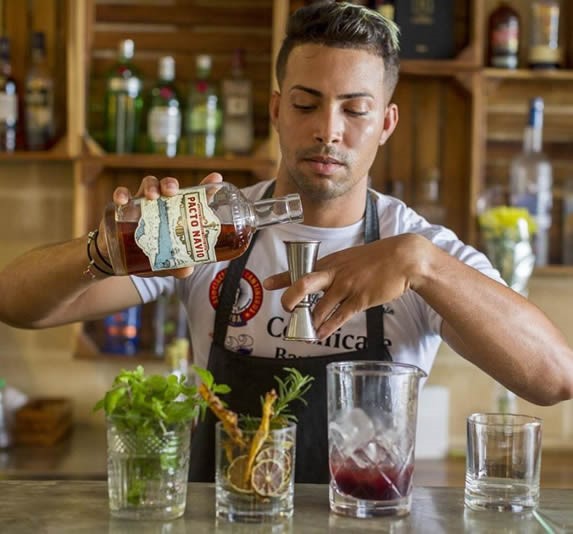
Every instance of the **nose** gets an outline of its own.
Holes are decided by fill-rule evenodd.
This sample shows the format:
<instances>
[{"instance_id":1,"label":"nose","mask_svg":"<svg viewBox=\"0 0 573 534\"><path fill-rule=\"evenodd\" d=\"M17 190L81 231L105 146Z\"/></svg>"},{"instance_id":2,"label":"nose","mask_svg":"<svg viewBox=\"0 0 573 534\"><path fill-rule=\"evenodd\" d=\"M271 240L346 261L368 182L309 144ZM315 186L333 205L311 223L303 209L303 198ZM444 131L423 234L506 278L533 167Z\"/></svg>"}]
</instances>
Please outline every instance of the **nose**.
<instances>
[{"instance_id":1,"label":"nose","mask_svg":"<svg viewBox=\"0 0 573 534\"><path fill-rule=\"evenodd\" d=\"M315 141L325 144L335 144L340 142L342 138L343 126L343 121L336 109L324 109L323 111L317 114L314 135Z\"/></svg>"}]
</instances>

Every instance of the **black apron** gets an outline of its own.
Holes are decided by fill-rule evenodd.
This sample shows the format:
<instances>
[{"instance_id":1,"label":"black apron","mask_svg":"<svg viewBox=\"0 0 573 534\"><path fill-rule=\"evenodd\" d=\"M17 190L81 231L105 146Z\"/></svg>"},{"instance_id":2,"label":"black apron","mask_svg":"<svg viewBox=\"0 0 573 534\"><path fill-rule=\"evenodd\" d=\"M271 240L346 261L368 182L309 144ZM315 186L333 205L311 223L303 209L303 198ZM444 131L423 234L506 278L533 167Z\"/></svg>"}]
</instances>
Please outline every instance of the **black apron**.
<instances>
[{"instance_id":1,"label":"black apron","mask_svg":"<svg viewBox=\"0 0 573 534\"><path fill-rule=\"evenodd\" d=\"M383 306L378 306L367 310L367 341L365 349L331 355L288 359L264 358L232 352L225 348L228 320L232 311L243 270L258 234L255 234L250 247L244 254L230 263L222 287L215 319L214 338L210 351L207 368L214 376L215 382L229 385L232 391L222 397L230 409L237 413L261 417L261 395L278 386L273 376L284 376L284 367L297 368L301 373L315 377L310 389L305 396L307 404L295 400L290 406L297 419L297 436L295 478L296 483L329 483L326 366L330 362L356 360L374 360L393 361L384 341ZM209 409L204 421L200 421L192 434L189 481L210 482L214 480L215 437L214 426L216 418ZM374 195L369 194L366 201L364 234L366 243L379 239L379 224ZM275 182L265 192L264 198L271 197Z\"/></svg>"}]
</instances>

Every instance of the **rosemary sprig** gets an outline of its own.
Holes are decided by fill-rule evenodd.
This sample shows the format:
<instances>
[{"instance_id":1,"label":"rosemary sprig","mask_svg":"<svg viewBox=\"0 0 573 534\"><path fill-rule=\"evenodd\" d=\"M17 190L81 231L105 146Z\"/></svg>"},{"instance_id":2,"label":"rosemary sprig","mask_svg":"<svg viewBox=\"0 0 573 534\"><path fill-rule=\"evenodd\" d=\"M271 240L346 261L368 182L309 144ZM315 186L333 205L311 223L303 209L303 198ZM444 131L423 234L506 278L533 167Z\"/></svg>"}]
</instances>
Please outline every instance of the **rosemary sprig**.
<instances>
[{"instance_id":1,"label":"rosemary sprig","mask_svg":"<svg viewBox=\"0 0 573 534\"><path fill-rule=\"evenodd\" d=\"M297 418L291 411L291 403L298 400L306 405L307 403L304 396L310 388L314 377L308 375L304 375L294 368L284 368L288 375L283 379L278 376L274 377L278 385L278 397L274 407L274 414L270 423L275 423L296 422Z\"/></svg>"}]
</instances>

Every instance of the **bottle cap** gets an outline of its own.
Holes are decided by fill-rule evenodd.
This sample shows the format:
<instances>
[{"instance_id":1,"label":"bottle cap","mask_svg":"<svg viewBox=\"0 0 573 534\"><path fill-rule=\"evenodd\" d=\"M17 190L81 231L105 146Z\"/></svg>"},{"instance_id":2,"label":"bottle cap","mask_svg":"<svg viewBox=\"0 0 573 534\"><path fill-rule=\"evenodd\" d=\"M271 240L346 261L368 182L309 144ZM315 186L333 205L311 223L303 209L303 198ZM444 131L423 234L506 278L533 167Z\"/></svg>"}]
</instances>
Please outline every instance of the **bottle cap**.
<instances>
[{"instance_id":1,"label":"bottle cap","mask_svg":"<svg viewBox=\"0 0 573 534\"><path fill-rule=\"evenodd\" d=\"M132 59L134 55L134 41L130 39L120 41L119 46L119 53L120 57L127 59Z\"/></svg>"}]
</instances>

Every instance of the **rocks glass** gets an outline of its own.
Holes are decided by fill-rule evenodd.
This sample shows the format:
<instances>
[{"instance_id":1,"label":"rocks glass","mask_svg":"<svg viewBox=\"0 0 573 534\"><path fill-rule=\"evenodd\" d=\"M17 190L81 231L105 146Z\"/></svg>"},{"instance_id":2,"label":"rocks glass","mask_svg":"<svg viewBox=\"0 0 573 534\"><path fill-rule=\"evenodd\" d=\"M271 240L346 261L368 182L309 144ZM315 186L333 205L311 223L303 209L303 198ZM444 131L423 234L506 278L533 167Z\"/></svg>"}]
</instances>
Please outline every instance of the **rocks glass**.
<instances>
[{"instance_id":1,"label":"rocks glass","mask_svg":"<svg viewBox=\"0 0 573 534\"><path fill-rule=\"evenodd\" d=\"M329 497L331 510L338 514L362 518L384 515L404 516L410 511L419 382L420 378L426 376L425 372L413 365L376 361L332 362L327 367L329 463L331 475Z\"/></svg>"},{"instance_id":2,"label":"rocks glass","mask_svg":"<svg viewBox=\"0 0 573 534\"><path fill-rule=\"evenodd\" d=\"M496 413L474 413L467 418L467 443L465 493L465 505L472 510L491 510L521 512L531 511L537 507L539 499L539 491L541 456L542 421L535 417L524 415Z\"/></svg>"},{"instance_id":3,"label":"rocks glass","mask_svg":"<svg viewBox=\"0 0 573 534\"><path fill-rule=\"evenodd\" d=\"M108 463L108 488L110 513L114 517L127 519L170 520L181 516L185 513L187 490L190 444L190 423L175 425L164 433L154 431L134 433L122 430L121 420L108 416L107 423Z\"/></svg>"},{"instance_id":4,"label":"rocks glass","mask_svg":"<svg viewBox=\"0 0 573 534\"><path fill-rule=\"evenodd\" d=\"M255 456L249 455L253 440L257 440L256 430L260 421L255 418L256 424L253 430L243 430L244 446L239 445L231 439L225 431L221 422L216 423L216 513L218 518L234 521L256 522L261 523L282 521L292 517L294 509L294 481L296 425L292 424L278 429L272 429Z\"/></svg>"}]
</instances>

